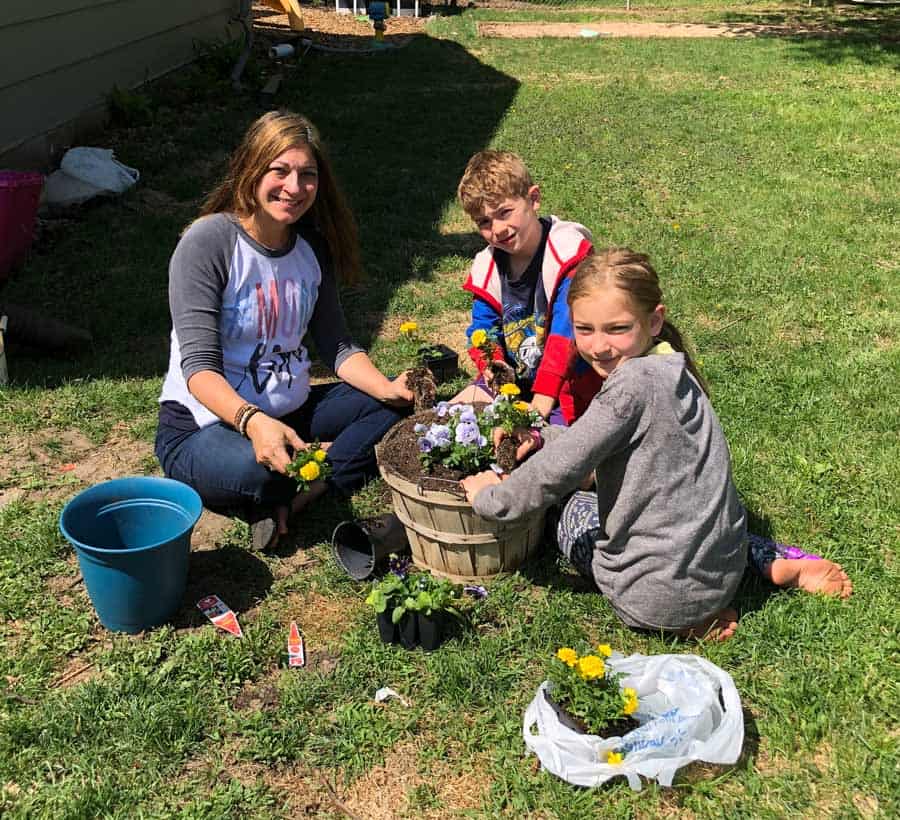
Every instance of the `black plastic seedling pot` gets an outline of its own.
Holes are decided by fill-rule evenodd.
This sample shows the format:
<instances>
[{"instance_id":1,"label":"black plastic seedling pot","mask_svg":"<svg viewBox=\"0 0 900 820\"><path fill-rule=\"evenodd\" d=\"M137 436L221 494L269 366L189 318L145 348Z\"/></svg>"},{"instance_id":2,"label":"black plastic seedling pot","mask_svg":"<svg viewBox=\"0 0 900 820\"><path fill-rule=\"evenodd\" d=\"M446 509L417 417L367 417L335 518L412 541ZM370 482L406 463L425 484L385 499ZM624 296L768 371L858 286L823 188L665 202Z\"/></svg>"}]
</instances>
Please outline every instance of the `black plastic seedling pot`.
<instances>
[{"instance_id":1,"label":"black plastic seedling pot","mask_svg":"<svg viewBox=\"0 0 900 820\"><path fill-rule=\"evenodd\" d=\"M458 363L458 354L446 345L439 344L420 348L419 353L422 365L430 369L435 380L439 384L455 378L459 374Z\"/></svg>"},{"instance_id":2,"label":"black plastic seedling pot","mask_svg":"<svg viewBox=\"0 0 900 820\"><path fill-rule=\"evenodd\" d=\"M444 618L442 613L435 612L430 617L418 612L419 644L424 651L432 651L438 648L442 642L444 635Z\"/></svg>"},{"instance_id":3,"label":"black plastic seedling pot","mask_svg":"<svg viewBox=\"0 0 900 820\"><path fill-rule=\"evenodd\" d=\"M398 630L396 625L392 621L390 613L386 611L377 615L377 622L380 638L386 644L398 643Z\"/></svg>"},{"instance_id":4,"label":"black plastic seedling pot","mask_svg":"<svg viewBox=\"0 0 900 820\"><path fill-rule=\"evenodd\" d=\"M399 644L409 650L415 649L419 645L424 651L433 651L441 645L445 636L445 614L436 612L429 616L419 613L406 613L398 624L393 624L389 611L377 615L377 622L380 638L386 644Z\"/></svg>"}]
</instances>

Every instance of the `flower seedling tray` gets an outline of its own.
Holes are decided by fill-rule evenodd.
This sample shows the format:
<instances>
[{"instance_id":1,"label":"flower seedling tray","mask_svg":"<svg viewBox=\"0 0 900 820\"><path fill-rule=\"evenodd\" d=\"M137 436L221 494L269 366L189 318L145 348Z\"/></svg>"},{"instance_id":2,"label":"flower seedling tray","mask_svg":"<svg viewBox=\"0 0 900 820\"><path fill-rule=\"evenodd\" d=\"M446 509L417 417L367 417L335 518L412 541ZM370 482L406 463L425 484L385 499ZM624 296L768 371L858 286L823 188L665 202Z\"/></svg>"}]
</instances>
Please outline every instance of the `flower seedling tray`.
<instances>
[{"instance_id":1,"label":"flower seedling tray","mask_svg":"<svg viewBox=\"0 0 900 820\"><path fill-rule=\"evenodd\" d=\"M443 344L425 346L419 349L422 365L430 369L436 382L439 384L455 378L459 374L458 361L458 355L455 351Z\"/></svg>"},{"instance_id":2,"label":"flower seedling tray","mask_svg":"<svg viewBox=\"0 0 900 820\"><path fill-rule=\"evenodd\" d=\"M380 638L385 644L400 644L403 648L411 650L419 646L425 651L433 651L441 645L446 635L444 614L436 612L429 617L421 613L406 613L397 625L393 624L389 613L385 612L378 615L377 620Z\"/></svg>"}]
</instances>

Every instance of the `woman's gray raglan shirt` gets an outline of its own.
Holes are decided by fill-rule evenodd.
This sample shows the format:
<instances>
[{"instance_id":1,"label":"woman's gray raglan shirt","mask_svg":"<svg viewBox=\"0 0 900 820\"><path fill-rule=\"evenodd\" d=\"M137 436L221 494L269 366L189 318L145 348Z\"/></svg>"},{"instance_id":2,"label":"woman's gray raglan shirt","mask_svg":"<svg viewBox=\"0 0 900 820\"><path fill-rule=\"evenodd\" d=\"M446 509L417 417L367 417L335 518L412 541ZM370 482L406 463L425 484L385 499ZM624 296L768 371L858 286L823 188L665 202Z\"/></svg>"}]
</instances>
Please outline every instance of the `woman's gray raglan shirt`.
<instances>
[{"instance_id":1,"label":"woman's gray raglan shirt","mask_svg":"<svg viewBox=\"0 0 900 820\"><path fill-rule=\"evenodd\" d=\"M600 527L592 564L594 581L624 622L635 627L675 629L695 625L731 603L746 566L746 516L732 481L729 452L721 427L708 399L688 371L682 353L647 356L626 361L611 374L583 416L569 428L544 428L546 445L501 483L478 492L473 505L477 514L508 523L530 511L555 504L577 487L585 475L595 470Z\"/></svg>"},{"instance_id":2,"label":"woman's gray raglan shirt","mask_svg":"<svg viewBox=\"0 0 900 820\"><path fill-rule=\"evenodd\" d=\"M220 420L189 392L186 382L197 372L210 371L221 374L242 397L277 419L302 406L308 396L310 359L302 340L309 331L324 364L335 372L348 357L363 350L352 342L348 334L327 249L319 237L309 230L298 233L292 246L279 252L264 247L248 235L230 214L216 214L195 221L185 233L172 256L169 272L169 302L173 322L169 365L159 402L180 405L190 411L198 428Z\"/></svg>"}]
</instances>

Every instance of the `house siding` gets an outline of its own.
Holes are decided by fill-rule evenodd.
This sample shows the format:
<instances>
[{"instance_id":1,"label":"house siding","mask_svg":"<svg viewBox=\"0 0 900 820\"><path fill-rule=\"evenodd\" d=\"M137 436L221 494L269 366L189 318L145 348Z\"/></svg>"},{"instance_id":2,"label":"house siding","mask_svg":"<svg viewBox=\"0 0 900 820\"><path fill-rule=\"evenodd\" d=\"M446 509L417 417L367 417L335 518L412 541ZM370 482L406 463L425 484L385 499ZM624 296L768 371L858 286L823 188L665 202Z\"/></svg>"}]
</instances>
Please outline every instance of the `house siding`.
<instances>
[{"instance_id":1,"label":"house siding","mask_svg":"<svg viewBox=\"0 0 900 820\"><path fill-rule=\"evenodd\" d=\"M194 59L193 41L215 39L238 33L239 29L228 22L237 14L241 0L44 0L4 0L0 5L0 164L45 166L53 154L83 128L103 120L106 97L114 85L130 89Z\"/></svg>"}]
</instances>

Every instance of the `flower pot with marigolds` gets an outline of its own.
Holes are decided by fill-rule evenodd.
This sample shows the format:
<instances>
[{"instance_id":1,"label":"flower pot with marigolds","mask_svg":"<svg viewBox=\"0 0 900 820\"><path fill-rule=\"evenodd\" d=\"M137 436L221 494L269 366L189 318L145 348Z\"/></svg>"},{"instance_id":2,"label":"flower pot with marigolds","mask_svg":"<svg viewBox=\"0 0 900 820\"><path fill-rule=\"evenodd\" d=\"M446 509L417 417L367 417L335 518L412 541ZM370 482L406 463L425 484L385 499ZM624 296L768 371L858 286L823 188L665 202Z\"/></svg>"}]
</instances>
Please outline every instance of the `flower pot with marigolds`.
<instances>
[{"instance_id":1,"label":"flower pot with marigolds","mask_svg":"<svg viewBox=\"0 0 900 820\"><path fill-rule=\"evenodd\" d=\"M561 723L578 732L605 737L624 736L639 725L632 717L640 705L634 688L620 686L619 681L623 676L614 672L607 666L606 659L612 655L612 648L607 644L599 644L593 650L581 653L570 647L561 647L550 662L547 672L549 685L544 695L557 713ZM604 761L613 765L621 762L626 754L623 749L608 751L609 760Z\"/></svg>"}]
</instances>

